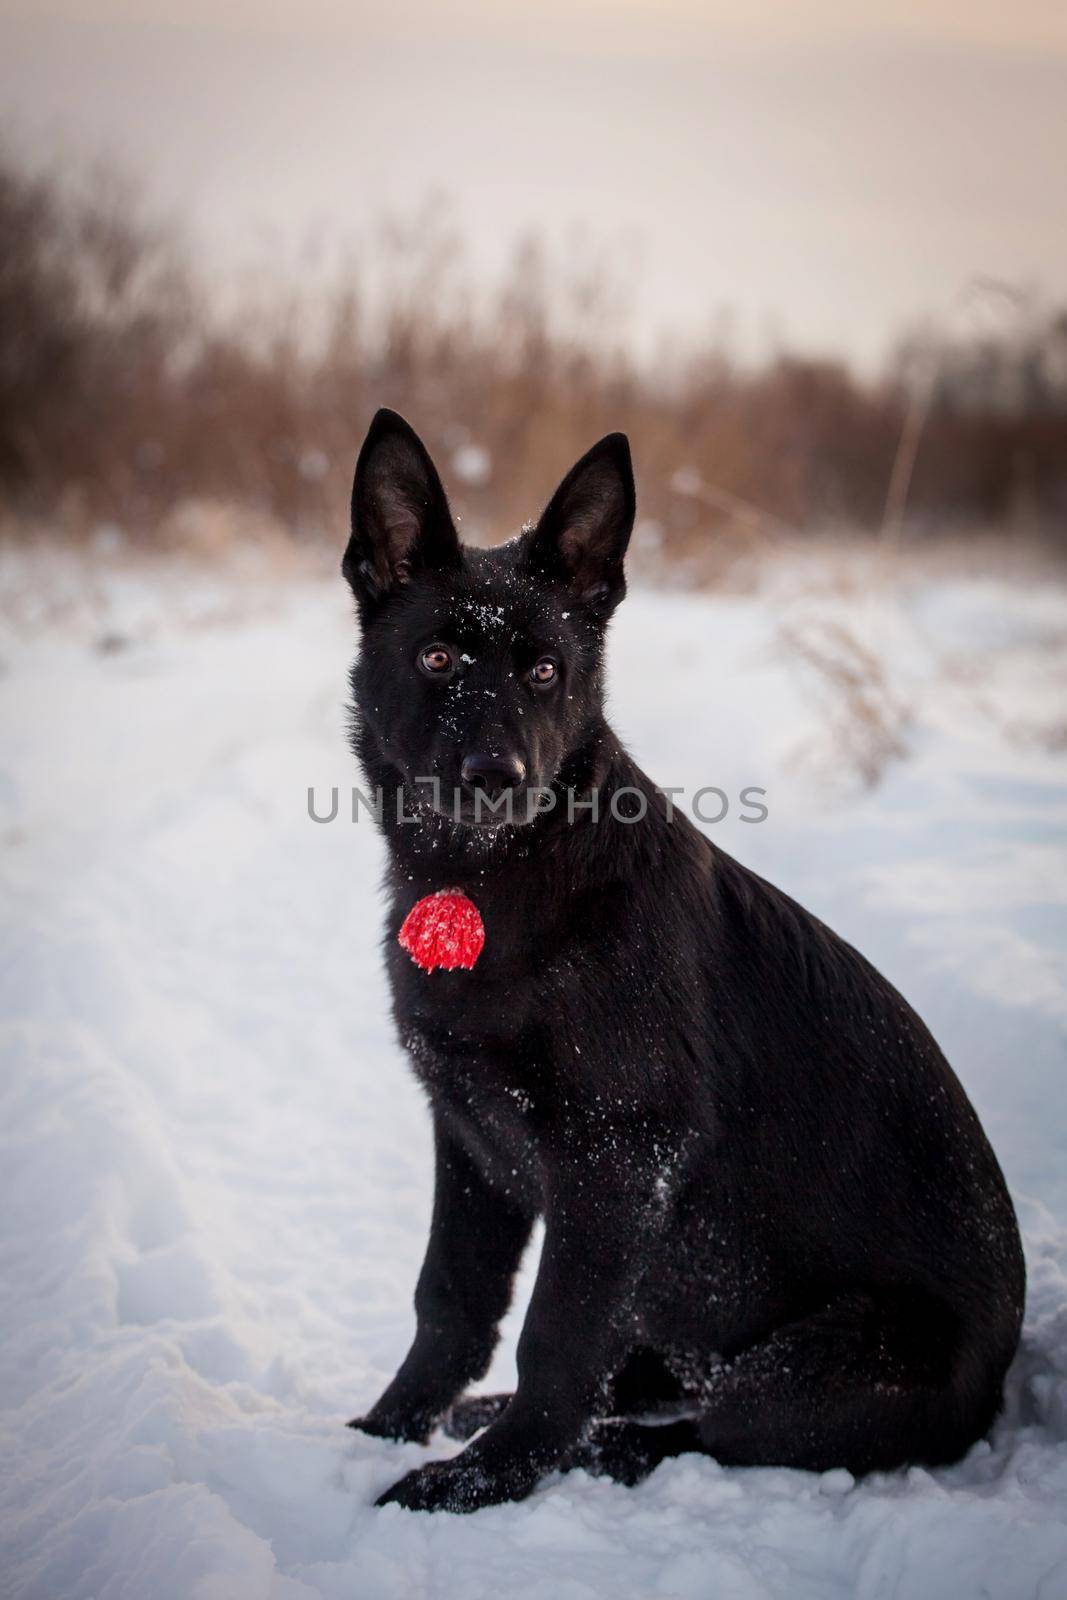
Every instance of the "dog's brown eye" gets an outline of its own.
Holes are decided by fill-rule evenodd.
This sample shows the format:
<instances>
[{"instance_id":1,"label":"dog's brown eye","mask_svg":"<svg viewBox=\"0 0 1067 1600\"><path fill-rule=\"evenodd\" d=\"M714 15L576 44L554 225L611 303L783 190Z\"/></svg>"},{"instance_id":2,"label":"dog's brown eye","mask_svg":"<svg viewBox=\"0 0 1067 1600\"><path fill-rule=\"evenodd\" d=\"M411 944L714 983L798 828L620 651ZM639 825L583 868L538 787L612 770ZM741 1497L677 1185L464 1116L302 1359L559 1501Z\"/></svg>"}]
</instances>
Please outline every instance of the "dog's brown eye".
<instances>
[{"instance_id":1,"label":"dog's brown eye","mask_svg":"<svg viewBox=\"0 0 1067 1600\"><path fill-rule=\"evenodd\" d=\"M439 676L449 673L453 666L453 658L451 652L442 645L433 645L421 653L420 664L425 672L431 675Z\"/></svg>"},{"instance_id":2,"label":"dog's brown eye","mask_svg":"<svg viewBox=\"0 0 1067 1600\"><path fill-rule=\"evenodd\" d=\"M531 670L530 675L534 682L543 685L552 682L557 672L556 664L548 657L539 660Z\"/></svg>"}]
</instances>

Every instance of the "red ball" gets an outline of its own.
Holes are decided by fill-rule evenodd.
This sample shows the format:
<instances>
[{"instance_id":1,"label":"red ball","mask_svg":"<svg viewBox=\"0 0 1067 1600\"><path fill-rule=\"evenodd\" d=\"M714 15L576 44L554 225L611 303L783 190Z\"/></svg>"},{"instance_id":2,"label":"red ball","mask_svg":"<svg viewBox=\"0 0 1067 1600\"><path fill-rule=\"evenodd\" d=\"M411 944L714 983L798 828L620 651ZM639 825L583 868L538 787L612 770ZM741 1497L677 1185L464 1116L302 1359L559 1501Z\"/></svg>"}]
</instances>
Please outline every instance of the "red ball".
<instances>
[{"instance_id":1,"label":"red ball","mask_svg":"<svg viewBox=\"0 0 1067 1600\"><path fill-rule=\"evenodd\" d=\"M430 972L439 967L448 970L473 968L485 944L485 931L481 916L473 902L458 890L446 889L418 900L407 915L399 931L398 941L417 965Z\"/></svg>"}]
</instances>

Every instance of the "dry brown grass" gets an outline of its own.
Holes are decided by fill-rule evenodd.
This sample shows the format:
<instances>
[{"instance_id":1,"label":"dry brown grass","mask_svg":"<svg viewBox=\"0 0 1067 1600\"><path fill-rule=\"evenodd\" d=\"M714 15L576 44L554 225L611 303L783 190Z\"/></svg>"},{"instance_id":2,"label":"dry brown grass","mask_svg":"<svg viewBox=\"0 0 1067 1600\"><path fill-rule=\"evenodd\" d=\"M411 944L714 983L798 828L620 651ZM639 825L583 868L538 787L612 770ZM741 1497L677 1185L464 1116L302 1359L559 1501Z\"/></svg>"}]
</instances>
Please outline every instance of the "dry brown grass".
<instances>
[{"instance_id":1,"label":"dry brown grass","mask_svg":"<svg viewBox=\"0 0 1067 1600\"><path fill-rule=\"evenodd\" d=\"M25 172L0 153L0 479L9 538L46 527L75 539L112 524L132 543L186 546L213 522L217 540L267 525L300 542L336 541L345 522L353 456L374 407L388 403L409 415L440 461L468 538L502 538L535 512L553 481L596 435L618 426L632 434L642 491L636 562L700 584L743 576L756 558L830 528L873 531L880 524L908 410L905 380L862 382L841 364L780 356L757 370L742 368L714 343L659 371L629 355L609 264L550 262L528 241L495 292L476 296L453 266L458 251L432 211L378 234L376 250L308 292L260 285L235 313L223 314L186 258L179 238L148 223L129 187L105 176L75 185ZM1022 504L1032 523L1053 526L1067 503L1067 391L1030 386L1035 402L1012 406L957 375L931 402L909 467L906 511L914 527L975 522L1015 527Z\"/></svg>"}]
</instances>

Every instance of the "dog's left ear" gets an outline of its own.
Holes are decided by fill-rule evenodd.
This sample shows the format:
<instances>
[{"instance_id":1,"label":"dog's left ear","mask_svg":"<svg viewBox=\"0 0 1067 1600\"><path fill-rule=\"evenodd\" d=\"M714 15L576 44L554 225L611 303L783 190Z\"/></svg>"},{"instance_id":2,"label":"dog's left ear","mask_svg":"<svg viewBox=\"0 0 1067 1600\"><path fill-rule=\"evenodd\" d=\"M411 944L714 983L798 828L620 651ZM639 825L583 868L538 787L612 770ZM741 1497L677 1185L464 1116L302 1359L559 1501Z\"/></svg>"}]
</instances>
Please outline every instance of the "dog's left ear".
<instances>
[{"instance_id":1,"label":"dog's left ear","mask_svg":"<svg viewBox=\"0 0 1067 1600\"><path fill-rule=\"evenodd\" d=\"M458 565L461 558L458 538L441 481L425 446L405 419L385 407L376 413L357 461L351 500L351 535L341 567L363 610L368 611L405 586L421 567L443 568Z\"/></svg>"},{"instance_id":2,"label":"dog's left ear","mask_svg":"<svg viewBox=\"0 0 1067 1600\"><path fill-rule=\"evenodd\" d=\"M565 581L583 604L607 616L625 595L623 563L635 516L635 491L629 444L625 435L617 432L604 437L571 469L558 488L528 539L527 566L539 575Z\"/></svg>"}]
</instances>

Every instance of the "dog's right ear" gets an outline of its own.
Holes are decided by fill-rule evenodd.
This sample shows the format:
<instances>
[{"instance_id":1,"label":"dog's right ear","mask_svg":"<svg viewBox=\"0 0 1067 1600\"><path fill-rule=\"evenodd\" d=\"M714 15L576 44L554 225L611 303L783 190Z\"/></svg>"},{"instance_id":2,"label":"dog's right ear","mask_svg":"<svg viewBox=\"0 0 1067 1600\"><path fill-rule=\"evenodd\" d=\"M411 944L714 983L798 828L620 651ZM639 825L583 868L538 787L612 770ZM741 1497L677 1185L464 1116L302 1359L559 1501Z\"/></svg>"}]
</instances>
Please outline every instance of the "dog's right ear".
<instances>
[{"instance_id":1,"label":"dog's right ear","mask_svg":"<svg viewBox=\"0 0 1067 1600\"><path fill-rule=\"evenodd\" d=\"M372 608L404 586L419 569L455 567L460 561L460 546L441 481L429 455L416 433L399 414L384 408L377 411L360 452L355 471L351 504L351 535L341 568L363 609Z\"/></svg>"}]
</instances>

